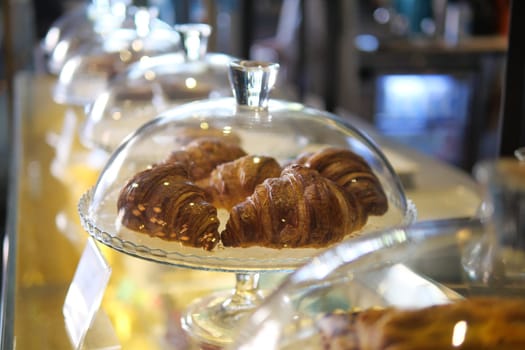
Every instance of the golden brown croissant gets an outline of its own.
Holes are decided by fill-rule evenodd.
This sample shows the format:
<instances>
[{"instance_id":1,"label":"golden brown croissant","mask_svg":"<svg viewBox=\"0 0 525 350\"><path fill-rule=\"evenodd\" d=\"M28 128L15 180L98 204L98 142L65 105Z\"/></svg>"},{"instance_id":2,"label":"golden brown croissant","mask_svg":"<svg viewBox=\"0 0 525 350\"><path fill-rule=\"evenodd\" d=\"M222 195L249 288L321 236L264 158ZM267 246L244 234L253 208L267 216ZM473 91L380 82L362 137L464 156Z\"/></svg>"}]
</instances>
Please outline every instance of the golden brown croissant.
<instances>
[{"instance_id":1,"label":"golden brown croissant","mask_svg":"<svg viewBox=\"0 0 525 350\"><path fill-rule=\"evenodd\" d=\"M346 235L361 228L367 219L363 209L352 195L348 195L340 186L322 176L316 171L300 165L291 165L284 169L279 178L269 178L255 188L254 193L243 202L233 207L225 229L220 235L224 246L243 247L256 245L275 248L292 247L323 247L329 244L340 241Z\"/></svg>"},{"instance_id":2,"label":"golden brown croissant","mask_svg":"<svg viewBox=\"0 0 525 350\"><path fill-rule=\"evenodd\" d=\"M166 163L157 165L136 174L122 189L117 202L118 209L122 224L130 229L169 241L179 241L184 245L203 248L207 250L213 249L220 240L218 232L219 223L216 208L206 201L206 195L204 190L191 183L185 168L179 163Z\"/></svg>"},{"instance_id":3,"label":"golden brown croissant","mask_svg":"<svg viewBox=\"0 0 525 350\"><path fill-rule=\"evenodd\" d=\"M358 200L363 203L368 214L373 215L383 215L388 209L388 201L381 184L379 180L373 172L367 162L360 156L349 150L341 148L328 147L311 154L301 155L297 160L297 164L303 164L310 168L317 170L323 176L335 182L357 197Z\"/></svg>"},{"instance_id":4,"label":"golden brown croissant","mask_svg":"<svg viewBox=\"0 0 525 350\"><path fill-rule=\"evenodd\" d=\"M452 349L475 350L483 349L490 350L510 350L525 349L525 301L519 298L509 299L498 297L473 297L473 298L440 305L431 306L420 309L406 310L391 307L384 309L369 309L358 313L329 315L319 321L319 325L324 341L324 349L387 350Z\"/></svg>"},{"instance_id":5,"label":"golden brown croissant","mask_svg":"<svg viewBox=\"0 0 525 350\"><path fill-rule=\"evenodd\" d=\"M271 157L247 155L236 160L218 165L212 172L209 178L204 179L200 185L204 188L206 188L212 199L212 203L217 207L221 207L230 210L235 205L243 201L252 194L256 186L261 183L267 178L275 177L279 177L282 169L277 161Z\"/></svg>"},{"instance_id":6,"label":"golden brown croissant","mask_svg":"<svg viewBox=\"0 0 525 350\"><path fill-rule=\"evenodd\" d=\"M217 138L199 138L189 143L184 149L173 152L167 160L169 162L181 163L185 166L192 181L199 180L208 176L217 165L234 160L245 155L245 151L237 145L222 141Z\"/></svg>"}]
</instances>

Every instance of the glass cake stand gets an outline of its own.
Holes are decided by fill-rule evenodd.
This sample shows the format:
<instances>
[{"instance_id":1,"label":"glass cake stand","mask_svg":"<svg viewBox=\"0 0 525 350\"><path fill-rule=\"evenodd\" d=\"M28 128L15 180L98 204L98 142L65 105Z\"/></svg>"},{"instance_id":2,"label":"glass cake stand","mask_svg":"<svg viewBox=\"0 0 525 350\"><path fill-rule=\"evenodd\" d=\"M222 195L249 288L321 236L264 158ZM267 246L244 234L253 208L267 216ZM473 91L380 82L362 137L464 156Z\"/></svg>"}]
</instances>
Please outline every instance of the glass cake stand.
<instances>
[{"instance_id":1,"label":"glass cake stand","mask_svg":"<svg viewBox=\"0 0 525 350\"><path fill-rule=\"evenodd\" d=\"M174 150L184 150L189 138L211 137L222 142L232 142L240 146L249 155L272 157L283 167L307 152L316 152L328 146L352 151L366 161L383 190L388 206L383 215L369 215L367 223L355 232L346 234L343 242L379 229L408 224L415 220L415 207L406 197L400 180L387 159L371 139L358 129L333 114L306 107L298 103L269 99L269 93L275 82L278 69L278 64L250 61L233 61L230 65L230 78L234 97L203 100L182 105L169 110L137 129L111 155L95 186L81 197L79 204L79 212L83 226L90 235L107 246L133 256L163 264L195 269L231 272L236 275L236 286L232 293L214 294L196 301L188 307L182 321L186 331L200 343L224 346L232 342L232 332L243 317L259 303L263 295L257 284L260 272L291 271L308 262L323 250L337 243L324 247L270 248L261 246L237 247L225 246L221 243L211 250L185 245L182 239L170 241L130 229L123 222L123 215L143 215L132 210L117 209L120 194L126 183L133 188L151 185L128 182L134 175L165 162ZM221 231L229 217L228 210L218 209L217 216ZM275 205L282 198L275 193L265 203L270 206ZM167 180L158 184L160 189L171 184ZM158 208L151 206L156 213L165 211ZM284 216L277 216L276 220L285 222ZM347 211L335 215L353 215ZM156 190L147 190L149 194L157 194ZM180 232L192 230L186 226ZM334 228L328 228L326 234L331 233ZM303 196L299 190L296 195Z\"/></svg>"}]
</instances>

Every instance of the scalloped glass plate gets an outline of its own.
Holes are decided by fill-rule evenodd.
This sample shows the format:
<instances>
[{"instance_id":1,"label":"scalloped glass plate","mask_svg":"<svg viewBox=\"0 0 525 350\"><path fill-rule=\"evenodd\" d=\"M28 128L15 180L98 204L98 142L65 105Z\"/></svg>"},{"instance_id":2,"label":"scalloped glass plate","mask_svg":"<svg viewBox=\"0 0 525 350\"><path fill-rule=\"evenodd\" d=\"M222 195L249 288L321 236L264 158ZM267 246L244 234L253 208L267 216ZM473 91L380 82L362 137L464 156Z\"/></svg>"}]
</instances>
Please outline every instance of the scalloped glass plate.
<instances>
[{"instance_id":1,"label":"scalloped glass plate","mask_svg":"<svg viewBox=\"0 0 525 350\"><path fill-rule=\"evenodd\" d=\"M185 246L177 242L169 242L130 230L117 224L116 205L116 198L109 199L99 209L102 214L95 221L89 214L89 206L92 201L93 190L89 190L81 198L79 204L79 211L82 225L91 236L110 247L127 254L160 263L189 268L233 272L290 271L294 270L298 267L309 261L311 257L319 254L321 250L313 248L290 248L276 249L261 247L237 248L227 247L219 247L213 251L206 251L201 248L196 248ZM386 224L389 219L383 217L379 220L373 217L362 230L356 234L363 234L374 230ZM408 224L414 221L416 216L416 208L409 200L408 205L403 223ZM352 240L351 236L343 241ZM393 225L396 220L391 218Z\"/></svg>"}]
</instances>

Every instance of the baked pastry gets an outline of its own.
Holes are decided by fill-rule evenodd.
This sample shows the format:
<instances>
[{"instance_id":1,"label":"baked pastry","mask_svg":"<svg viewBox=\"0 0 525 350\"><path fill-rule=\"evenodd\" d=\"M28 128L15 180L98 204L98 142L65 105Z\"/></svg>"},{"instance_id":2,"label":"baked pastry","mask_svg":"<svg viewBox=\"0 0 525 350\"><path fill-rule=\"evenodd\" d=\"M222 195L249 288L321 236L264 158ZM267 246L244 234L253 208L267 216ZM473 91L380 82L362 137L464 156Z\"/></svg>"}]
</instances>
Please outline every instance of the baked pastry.
<instances>
[{"instance_id":1,"label":"baked pastry","mask_svg":"<svg viewBox=\"0 0 525 350\"><path fill-rule=\"evenodd\" d=\"M224 163L219 165L214 169L209 177L202 181L201 186L207 189L213 204L217 207L223 208L229 211L235 205L243 201L254 192L255 187L266 179L274 177L279 177L282 169L278 162L274 158L262 156L247 155L230 162Z\"/></svg>"},{"instance_id":2,"label":"baked pastry","mask_svg":"<svg viewBox=\"0 0 525 350\"><path fill-rule=\"evenodd\" d=\"M162 163L154 166L138 173L130 179L121 191L117 202L118 214L122 224L130 229L169 241L178 241L185 245L195 247L201 247L207 250L213 249L219 241L220 237L218 232L219 222L216 208L207 201L205 191L190 181L185 167L177 163Z\"/></svg>"},{"instance_id":3,"label":"baked pastry","mask_svg":"<svg viewBox=\"0 0 525 350\"><path fill-rule=\"evenodd\" d=\"M84 57L87 63L86 70L94 75L103 74L109 79L114 77L125 69L126 65L132 62L135 58L128 60L130 61L123 62L119 56L119 53L112 52L110 53L106 53L93 55Z\"/></svg>"},{"instance_id":4,"label":"baked pastry","mask_svg":"<svg viewBox=\"0 0 525 350\"><path fill-rule=\"evenodd\" d=\"M192 181L200 180L210 175L210 174L217 165L234 160L246 155L245 151L239 146L231 143L225 142L220 139L211 137L198 138L188 144L182 149L172 153L167 160L167 162L178 163L182 164L186 169Z\"/></svg>"},{"instance_id":5,"label":"baked pastry","mask_svg":"<svg viewBox=\"0 0 525 350\"><path fill-rule=\"evenodd\" d=\"M254 193L244 201L232 208L225 230L221 233L222 245L233 247L263 246L272 248L323 247L341 240L344 236L361 228L367 220L366 214L359 202L338 185L322 176L316 171L300 165L292 165L285 168L279 178L269 178L255 188Z\"/></svg>"},{"instance_id":6,"label":"baked pastry","mask_svg":"<svg viewBox=\"0 0 525 350\"><path fill-rule=\"evenodd\" d=\"M413 310L404 310L393 308L367 310L357 313L330 315L322 319L318 323L325 345L324 349L339 350L360 349L373 350L459 349L510 350L525 349L525 299L507 299L495 297L474 297L462 301Z\"/></svg>"},{"instance_id":7,"label":"baked pastry","mask_svg":"<svg viewBox=\"0 0 525 350\"><path fill-rule=\"evenodd\" d=\"M289 165L283 170L274 158L263 156L249 155L237 144L214 137L199 137L195 139L180 150L173 152L166 161L135 175L122 190L118 202L118 207L123 224L131 229L167 240L177 240L187 245L212 250L221 239L224 246L235 247L263 246L273 248L324 247L342 240L345 236L353 234L364 226L370 214L379 215L387 210L387 200L380 183L364 160L350 151L343 149L329 148L299 157L296 164ZM217 208L227 209L230 214L224 230L219 237L218 228Z\"/></svg>"},{"instance_id":8,"label":"baked pastry","mask_svg":"<svg viewBox=\"0 0 525 350\"><path fill-rule=\"evenodd\" d=\"M115 99L118 101L127 101L140 102L151 101L154 97L152 87L148 85L143 85L135 84L133 85L128 85L116 88L115 91Z\"/></svg>"},{"instance_id":9,"label":"baked pastry","mask_svg":"<svg viewBox=\"0 0 525 350\"><path fill-rule=\"evenodd\" d=\"M161 84L162 90L168 99L177 101L188 100L196 100L209 98L211 93L213 92L212 87L205 83L201 81L194 86L190 88L186 81L177 80L172 77L168 77L161 80Z\"/></svg>"},{"instance_id":10,"label":"baked pastry","mask_svg":"<svg viewBox=\"0 0 525 350\"><path fill-rule=\"evenodd\" d=\"M296 162L316 170L323 176L335 182L354 195L365 207L366 212L370 215L383 215L388 209L388 202L385 193L379 180L373 172L367 162L361 157L348 149L329 147L313 153L304 154L299 156Z\"/></svg>"}]
</instances>

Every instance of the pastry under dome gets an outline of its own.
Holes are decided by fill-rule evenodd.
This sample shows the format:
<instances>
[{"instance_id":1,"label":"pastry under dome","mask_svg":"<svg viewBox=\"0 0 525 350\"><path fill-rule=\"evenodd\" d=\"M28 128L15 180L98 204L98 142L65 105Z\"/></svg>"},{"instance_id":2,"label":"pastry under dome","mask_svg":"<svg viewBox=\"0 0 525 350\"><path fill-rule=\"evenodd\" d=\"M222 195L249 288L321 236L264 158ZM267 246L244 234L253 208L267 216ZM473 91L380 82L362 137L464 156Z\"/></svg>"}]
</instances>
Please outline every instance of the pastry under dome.
<instances>
[{"instance_id":1,"label":"pastry under dome","mask_svg":"<svg viewBox=\"0 0 525 350\"><path fill-rule=\"evenodd\" d=\"M243 269L281 269L301 264L318 249L377 229L409 223L414 219L414 208L407 199L400 181L388 160L372 140L358 129L337 116L293 102L269 99L269 93L275 82L278 68L277 64L249 61L233 61L230 65L230 77L235 97L203 100L182 105L164 112L158 117L143 125L127 138L113 153L94 187L81 199L80 210L82 220L89 233L105 243L128 253L172 264L192 267L197 265L220 270L236 270L242 264ZM175 163L183 165L184 161L173 161L173 157L183 159L191 144L205 139L242 150L231 159L222 159L202 176L187 175L183 181L206 191L207 201L217 208L218 232L231 231L233 226L227 224L230 217L229 206L235 210L241 203L221 206L224 201L215 201L209 189L213 182L203 183L207 176L222 169L229 162L239 162L244 156L259 161L270 158L276 162L282 172L277 178L273 169L267 179L263 177L250 186L266 186L269 196L263 202L271 206L282 200L291 198L279 198L266 183L285 176L290 180L283 188L288 192L301 192L299 182L315 179L316 186L306 185L304 192L331 208L335 199L344 210L331 215L340 215L346 218L337 218L344 227L336 238L311 244L233 244L236 238L214 247L186 244L179 239L172 240L128 227L124 218L141 215L137 204L126 213L116 202L123 201L122 193L135 187L145 186L149 188L150 184L137 181L136 175ZM356 156L369 169L358 168L359 172L340 184L324 175L316 156L327 150L336 150ZM348 195L344 185L370 176L381 191L375 212L363 204L367 219L353 212L352 225L345 221L357 194ZM323 224L327 236L333 235L336 227ZM328 187L332 201L322 202ZM167 195L166 200L156 201L163 204L176 200ZM251 225L266 225L264 219ZM161 179L158 187L171 181ZM337 188L338 194L334 197L332 188ZM304 219L299 219L298 225L304 225ZM219 181L219 189L227 186ZM168 209L169 204L155 211ZM331 212L325 208L321 215ZM297 219L305 216L291 215ZM187 203L193 207L194 200ZM214 234L214 240L221 239ZM321 168L315 169L317 163Z\"/></svg>"}]
</instances>

